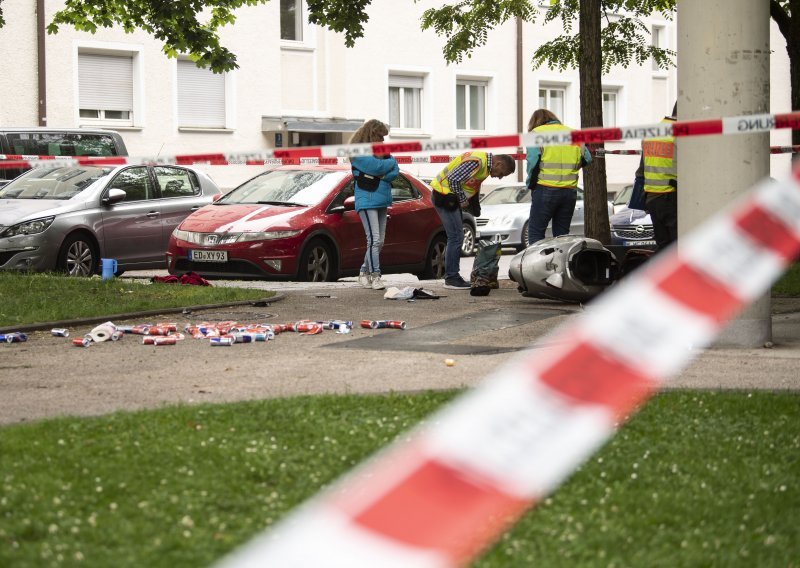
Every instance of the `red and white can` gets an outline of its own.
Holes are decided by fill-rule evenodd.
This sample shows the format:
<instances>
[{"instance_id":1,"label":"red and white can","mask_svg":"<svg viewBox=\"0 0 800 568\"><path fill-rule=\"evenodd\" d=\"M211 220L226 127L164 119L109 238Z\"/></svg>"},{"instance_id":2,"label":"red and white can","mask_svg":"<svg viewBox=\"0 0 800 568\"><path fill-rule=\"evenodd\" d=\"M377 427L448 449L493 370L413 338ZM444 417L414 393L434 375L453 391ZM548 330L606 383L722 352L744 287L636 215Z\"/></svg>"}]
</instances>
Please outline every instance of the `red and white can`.
<instances>
[{"instance_id":1,"label":"red and white can","mask_svg":"<svg viewBox=\"0 0 800 568\"><path fill-rule=\"evenodd\" d=\"M406 329L407 325L405 321L393 320L361 320L361 328L376 329L388 328L401 329Z\"/></svg>"},{"instance_id":2,"label":"red and white can","mask_svg":"<svg viewBox=\"0 0 800 568\"><path fill-rule=\"evenodd\" d=\"M85 337L81 338L76 338L72 340L72 344L75 346L86 347L90 346L92 344L92 340L88 337Z\"/></svg>"}]
</instances>

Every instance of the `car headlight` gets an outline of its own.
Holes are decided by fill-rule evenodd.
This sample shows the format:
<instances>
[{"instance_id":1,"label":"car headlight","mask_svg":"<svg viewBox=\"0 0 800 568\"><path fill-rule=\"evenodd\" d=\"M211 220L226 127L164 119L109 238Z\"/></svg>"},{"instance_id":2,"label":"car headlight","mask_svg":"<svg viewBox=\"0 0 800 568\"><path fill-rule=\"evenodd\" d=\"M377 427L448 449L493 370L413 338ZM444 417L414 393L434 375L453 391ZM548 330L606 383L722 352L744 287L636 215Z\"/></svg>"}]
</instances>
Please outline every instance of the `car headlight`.
<instances>
[{"instance_id":1,"label":"car headlight","mask_svg":"<svg viewBox=\"0 0 800 568\"><path fill-rule=\"evenodd\" d=\"M0 234L0 238L6 238L21 235L28 235L42 233L53 223L55 216L27 221L8 227Z\"/></svg>"},{"instance_id":2,"label":"car headlight","mask_svg":"<svg viewBox=\"0 0 800 568\"><path fill-rule=\"evenodd\" d=\"M510 227L514 223L515 217L511 215L504 215L496 219L495 225L501 227Z\"/></svg>"},{"instance_id":3,"label":"car headlight","mask_svg":"<svg viewBox=\"0 0 800 568\"><path fill-rule=\"evenodd\" d=\"M302 231L298 230L280 230L278 231L271 231L247 233L243 233L238 237L238 242L258 241L265 240L272 240L292 237L297 235Z\"/></svg>"},{"instance_id":4,"label":"car headlight","mask_svg":"<svg viewBox=\"0 0 800 568\"><path fill-rule=\"evenodd\" d=\"M192 234L189 231L181 230L177 228L173 230L173 236L177 239L189 242Z\"/></svg>"}]
</instances>

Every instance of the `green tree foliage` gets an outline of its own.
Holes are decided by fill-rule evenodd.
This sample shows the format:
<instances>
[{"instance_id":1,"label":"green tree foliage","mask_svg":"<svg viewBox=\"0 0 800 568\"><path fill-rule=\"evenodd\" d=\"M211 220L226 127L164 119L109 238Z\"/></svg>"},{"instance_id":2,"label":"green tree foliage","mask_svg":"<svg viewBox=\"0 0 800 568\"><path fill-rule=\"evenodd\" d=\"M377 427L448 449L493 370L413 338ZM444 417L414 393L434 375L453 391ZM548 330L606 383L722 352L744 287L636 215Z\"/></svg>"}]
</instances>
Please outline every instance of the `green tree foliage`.
<instances>
[{"instance_id":1,"label":"green tree foliage","mask_svg":"<svg viewBox=\"0 0 800 568\"><path fill-rule=\"evenodd\" d=\"M47 27L48 33L56 33L61 25L73 26L77 30L95 33L98 28L109 28L118 24L127 34L140 28L164 43L163 52L173 58L179 53L187 53L199 66L211 68L215 72L229 71L237 67L235 55L219 43L218 28L236 22L235 10L243 6L253 6L268 0L67 0L64 8L56 13Z\"/></svg>"},{"instance_id":2,"label":"green tree foliage","mask_svg":"<svg viewBox=\"0 0 800 568\"><path fill-rule=\"evenodd\" d=\"M559 19L565 32L534 51L532 62L534 67L545 65L555 69L579 68L580 54L577 26L580 4L580 0L554 0L546 7L535 7L535 0L461 0L455 3L426 10L421 21L423 29L431 28L448 39L443 53L448 62L460 62L466 54L467 58L475 48L485 44L488 30L512 18L519 17L528 22L534 22L541 15L545 23ZM601 32L602 72L607 72L615 65L627 66L634 62L642 64L652 58L664 69L672 65L675 51L651 45L650 31L641 18L657 12L671 20L676 0L601 0L600 4L604 25Z\"/></svg>"}]
</instances>

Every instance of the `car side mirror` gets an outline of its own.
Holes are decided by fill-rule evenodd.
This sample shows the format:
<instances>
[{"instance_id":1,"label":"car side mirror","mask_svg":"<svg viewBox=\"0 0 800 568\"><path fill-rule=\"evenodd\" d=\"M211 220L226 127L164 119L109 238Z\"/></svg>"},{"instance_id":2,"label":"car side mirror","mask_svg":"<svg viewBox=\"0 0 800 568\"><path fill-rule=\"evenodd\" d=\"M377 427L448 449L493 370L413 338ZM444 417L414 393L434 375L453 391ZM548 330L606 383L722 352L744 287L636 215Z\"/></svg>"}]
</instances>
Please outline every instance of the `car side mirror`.
<instances>
[{"instance_id":1,"label":"car side mirror","mask_svg":"<svg viewBox=\"0 0 800 568\"><path fill-rule=\"evenodd\" d=\"M345 199L343 205L345 210L347 211L351 211L355 210L355 198L354 196L350 196Z\"/></svg>"},{"instance_id":2,"label":"car side mirror","mask_svg":"<svg viewBox=\"0 0 800 568\"><path fill-rule=\"evenodd\" d=\"M223 195L222 193L218 193L212 196L212 202L216 202L217 201L223 197Z\"/></svg>"},{"instance_id":3,"label":"car side mirror","mask_svg":"<svg viewBox=\"0 0 800 568\"><path fill-rule=\"evenodd\" d=\"M112 205L122 201L126 198L126 192L123 190L114 188L109 190L108 194L100 201L105 205Z\"/></svg>"}]
</instances>

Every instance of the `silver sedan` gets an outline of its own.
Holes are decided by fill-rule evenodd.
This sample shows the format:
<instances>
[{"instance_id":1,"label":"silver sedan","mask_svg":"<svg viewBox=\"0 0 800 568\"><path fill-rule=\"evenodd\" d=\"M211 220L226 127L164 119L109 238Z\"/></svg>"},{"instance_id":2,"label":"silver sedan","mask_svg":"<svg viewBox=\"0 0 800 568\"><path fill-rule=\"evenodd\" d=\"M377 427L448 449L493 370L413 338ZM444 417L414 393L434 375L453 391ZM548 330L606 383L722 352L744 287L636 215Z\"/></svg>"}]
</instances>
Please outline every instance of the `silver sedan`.
<instances>
[{"instance_id":1,"label":"silver sedan","mask_svg":"<svg viewBox=\"0 0 800 568\"><path fill-rule=\"evenodd\" d=\"M172 231L190 213L211 202L221 191L208 176L196 168L184 166L77 166L33 169L18 177L0 189L0 270L62 271L74 276L88 276L98 272L101 257L116 259L119 271L138 269L164 268L167 245Z\"/></svg>"},{"instance_id":2,"label":"silver sedan","mask_svg":"<svg viewBox=\"0 0 800 568\"><path fill-rule=\"evenodd\" d=\"M513 247L519 252L527 247L529 222L531 205L531 193L524 183L515 183L498 187L484 197L481 201L481 215L476 219L477 227L482 239L492 241L497 240L502 242L504 247ZM583 235L585 230L584 223L584 190L578 186L576 204L570 227L570 235ZM545 237L552 237L552 225L548 224ZM612 206L609 201L608 210L610 215Z\"/></svg>"}]
</instances>

